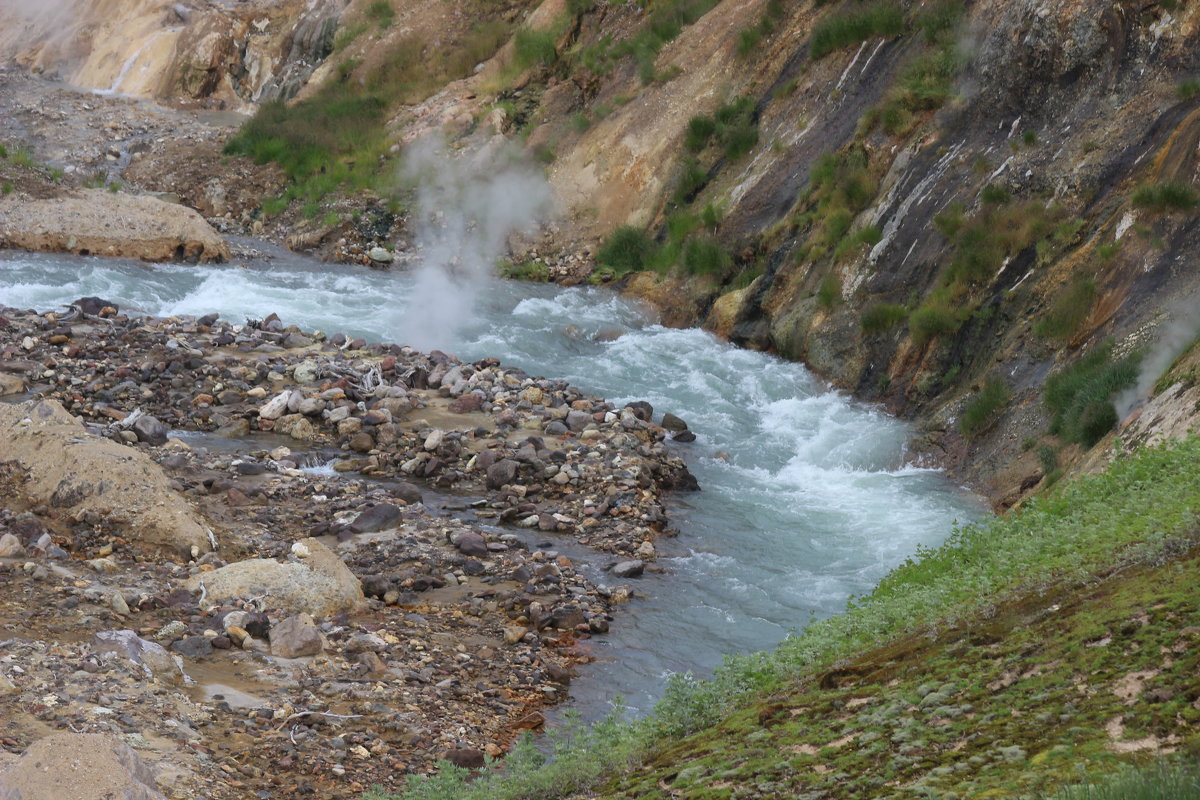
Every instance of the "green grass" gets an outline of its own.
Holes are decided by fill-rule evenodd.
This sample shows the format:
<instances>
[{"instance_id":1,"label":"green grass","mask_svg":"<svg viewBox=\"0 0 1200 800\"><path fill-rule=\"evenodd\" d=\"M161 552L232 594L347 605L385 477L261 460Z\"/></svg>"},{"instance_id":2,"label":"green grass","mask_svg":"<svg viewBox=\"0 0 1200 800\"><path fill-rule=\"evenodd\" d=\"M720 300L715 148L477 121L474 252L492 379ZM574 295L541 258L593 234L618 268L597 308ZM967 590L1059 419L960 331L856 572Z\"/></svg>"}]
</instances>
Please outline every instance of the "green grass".
<instances>
[{"instance_id":1,"label":"green grass","mask_svg":"<svg viewBox=\"0 0 1200 800\"><path fill-rule=\"evenodd\" d=\"M1080 330L1087 319L1097 296L1097 286L1091 278L1081 277L1071 283L1066 290L1054 302L1042 318L1035 323L1033 331L1036 336L1047 339L1070 340Z\"/></svg>"},{"instance_id":2,"label":"green grass","mask_svg":"<svg viewBox=\"0 0 1200 800\"><path fill-rule=\"evenodd\" d=\"M597 261L599 265L609 267L620 273L644 269L654 254L657 247L647 232L640 228L629 225L623 225L614 230L605 241L597 253Z\"/></svg>"},{"instance_id":3,"label":"green grass","mask_svg":"<svg viewBox=\"0 0 1200 800\"><path fill-rule=\"evenodd\" d=\"M1200 95L1200 80L1193 78L1189 78L1180 82L1176 88L1176 95L1182 101L1188 101Z\"/></svg>"},{"instance_id":4,"label":"green grass","mask_svg":"<svg viewBox=\"0 0 1200 800\"><path fill-rule=\"evenodd\" d=\"M707 149L714 141L721 147L723 155L731 161L736 161L751 151L758 141L758 131L753 98L742 96L724 105L711 116L700 115L692 117L685 132L684 146L691 153L698 154Z\"/></svg>"},{"instance_id":5,"label":"green grass","mask_svg":"<svg viewBox=\"0 0 1200 800\"><path fill-rule=\"evenodd\" d=\"M514 55L517 66L521 69L527 69L536 65L548 66L554 63L558 57L556 46L557 34L551 30L538 31L524 28L516 32L514 39Z\"/></svg>"},{"instance_id":6,"label":"green grass","mask_svg":"<svg viewBox=\"0 0 1200 800\"><path fill-rule=\"evenodd\" d=\"M7 148L4 144L0 144L0 160L7 160L9 156L9 153Z\"/></svg>"},{"instance_id":7,"label":"green grass","mask_svg":"<svg viewBox=\"0 0 1200 800\"><path fill-rule=\"evenodd\" d=\"M716 239L710 236L695 236L687 239L683 246L682 255L682 266L687 273L693 275L722 275L732 263L732 258Z\"/></svg>"},{"instance_id":8,"label":"green grass","mask_svg":"<svg viewBox=\"0 0 1200 800\"><path fill-rule=\"evenodd\" d=\"M621 60L632 58L639 78L643 84L652 83L659 77L655 67L655 61L662 48L680 34L684 28L693 23L715 6L719 0L661 0L654 3L646 20L630 38L617 42L606 36L589 46L580 49L573 53L572 60L577 67L602 75L608 74Z\"/></svg>"},{"instance_id":9,"label":"green grass","mask_svg":"<svg viewBox=\"0 0 1200 800\"><path fill-rule=\"evenodd\" d=\"M1127 771L1103 781L1066 787L1043 800L1194 800L1200 796L1200 765L1194 761L1182 762L1160 761L1152 767Z\"/></svg>"},{"instance_id":10,"label":"green grass","mask_svg":"<svg viewBox=\"0 0 1200 800\"><path fill-rule=\"evenodd\" d=\"M1192 185L1180 182L1169 182L1140 187L1134 192L1131 199L1134 206L1154 212L1189 211L1200 205L1200 193Z\"/></svg>"},{"instance_id":11,"label":"green grass","mask_svg":"<svg viewBox=\"0 0 1200 800\"><path fill-rule=\"evenodd\" d=\"M814 27L810 40L810 55L815 61L837 50L854 45L876 36L892 37L903 33L905 26L904 13L899 3L892 0L879 0L875 2L841 10L824 18Z\"/></svg>"},{"instance_id":12,"label":"green grass","mask_svg":"<svg viewBox=\"0 0 1200 800\"><path fill-rule=\"evenodd\" d=\"M998 376L989 376L980 390L966 405L959 422L960 431L969 438L976 437L990 426L1011 398L1012 392L1006 381Z\"/></svg>"},{"instance_id":13,"label":"green grass","mask_svg":"<svg viewBox=\"0 0 1200 800\"><path fill-rule=\"evenodd\" d=\"M909 315L909 327L911 336L917 345L924 346L935 338L948 336L958 332L968 315L965 308L955 306L950 298L939 293L935 293Z\"/></svg>"},{"instance_id":14,"label":"green grass","mask_svg":"<svg viewBox=\"0 0 1200 800\"><path fill-rule=\"evenodd\" d=\"M1133 354L1118 360L1113 358L1113 345L1109 341L1097 347L1074 363L1050 375L1045 384L1043 399L1046 406L1053 416L1049 432L1060 436L1067 442L1079 443L1086 448L1091 448L1118 423L1117 415L1111 399L1114 394L1136 384L1140 355Z\"/></svg>"},{"instance_id":15,"label":"green grass","mask_svg":"<svg viewBox=\"0 0 1200 800\"><path fill-rule=\"evenodd\" d=\"M395 16L395 10L388 0L375 0L366 8L366 16L377 24L381 28L386 28L390 26Z\"/></svg>"},{"instance_id":16,"label":"green grass","mask_svg":"<svg viewBox=\"0 0 1200 800\"><path fill-rule=\"evenodd\" d=\"M837 275L833 273L828 273L822 280L819 286L817 294L817 302L819 307L825 309L831 309L842 301L842 284Z\"/></svg>"},{"instance_id":17,"label":"green grass","mask_svg":"<svg viewBox=\"0 0 1200 800\"><path fill-rule=\"evenodd\" d=\"M877 333L892 329L907 318L908 312L904 306L895 304L879 303L867 308L861 316L861 323L864 333Z\"/></svg>"}]
</instances>

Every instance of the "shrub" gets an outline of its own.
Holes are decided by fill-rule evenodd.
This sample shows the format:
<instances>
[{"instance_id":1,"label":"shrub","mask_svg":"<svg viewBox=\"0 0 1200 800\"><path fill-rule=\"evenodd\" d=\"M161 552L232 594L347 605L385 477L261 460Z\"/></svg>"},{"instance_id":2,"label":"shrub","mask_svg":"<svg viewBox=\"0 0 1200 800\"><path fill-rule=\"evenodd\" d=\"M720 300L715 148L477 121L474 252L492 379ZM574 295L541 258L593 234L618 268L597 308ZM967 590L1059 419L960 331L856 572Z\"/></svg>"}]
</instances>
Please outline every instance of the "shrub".
<instances>
[{"instance_id":1,"label":"shrub","mask_svg":"<svg viewBox=\"0 0 1200 800\"><path fill-rule=\"evenodd\" d=\"M1112 342L1105 342L1073 364L1052 374L1045 383L1043 401L1053 415L1049 432L1061 436L1065 441L1079 443L1088 449L1093 446L1119 422L1111 398L1115 393L1135 385L1138 374L1139 355L1135 354L1114 361Z\"/></svg>"},{"instance_id":2,"label":"shrub","mask_svg":"<svg viewBox=\"0 0 1200 800\"><path fill-rule=\"evenodd\" d=\"M686 272L693 275L721 275L732 262L730 255L714 238L706 236L688 238L683 248L682 263Z\"/></svg>"},{"instance_id":3,"label":"shrub","mask_svg":"<svg viewBox=\"0 0 1200 800\"><path fill-rule=\"evenodd\" d=\"M1169 182L1159 184L1144 186L1136 190L1132 197L1133 205L1154 212L1183 211L1194 209L1200 202L1200 193L1189 184L1178 182Z\"/></svg>"},{"instance_id":4,"label":"shrub","mask_svg":"<svg viewBox=\"0 0 1200 800\"><path fill-rule=\"evenodd\" d=\"M1195 78L1190 78L1182 81L1177 85L1176 90L1177 97L1182 101L1190 100L1200 95L1200 81Z\"/></svg>"},{"instance_id":5,"label":"shrub","mask_svg":"<svg viewBox=\"0 0 1200 800\"><path fill-rule=\"evenodd\" d=\"M597 254L597 260L600 265L610 267L619 272L642 270L656 249L648 233L640 228L625 224L612 232Z\"/></svg>"},{"instance_id":6,"label":"shrub","mask_svg":"<svg viewBox=\"0 0 1200 800\"><path fill-rule=\"evenodd\" d=\"M385 28L389 26L395 17L395 11L391 4L388 0L375 0L366 8L366 15L378 24L381 28Z\"/></svg>"},{"instance_id":7,"label":"shrub","mask_svg":"<svg viewBox=\"0 0 1200 800\"><path fill-rule=\"evenodd\" d=\"M708 144L717 129L717 122L710 116L694 116L689 122L685 135L685 146L688 151L695 153L702 151Z\"/></svg>"},{"instance_id":8,"label":"shrub","mask_svg":"<svg viewBox=\"0 0 1200 800\"><path fill-rule=\"evenodd\" d=\"M1072 338L1079 330L1088 317L1097 294L1096 282L1088 278L1079 278L1071 284L1065 292L1059 296L1043 317L1034 326L1033 331L1038 337L1065 340Z\"/></svg>"},{"instance_id":9,"label":"shrub","mask_svg":"<svg viewBox=\"0 0 1200 800\"><path fill-rule=\"evenodd\" d=\"M819 59L835 50L857 44L874 36L896 36L904 31L904 14L899 4L893 0L881 0L858 9L842 11L824 19L815 26L810 41L810 54L813 59Z\"/></svg>"},{"instance_id":10,"label":"shrub","mask_svg":"<svg viewBox=\"0 0 1200 800\"><path fill-rule=\"evenodd\" d=\"M522 70L536 65L547 66L553 64L557 59L558 55L556 45L557 36L552 30L538 31L527 28L523 28L517 32L514 38L514 54L516 63Z\"/></svg>"},{"instance_id":11,"label":"shrub","mask_svg":"<svg viewBox=\"0 0 1200 800\"><path fill-rule=\"evenodd\" d=\"M4 144L0 144L0 160L6 160L8 157L8 152L7 148Z\"/></svg>"},{"instance_id":12,"label":"shrub","mask_svg":"<svg viewBox=\"0 0 1200 800\"><path fill-rule=\"evenodd\" d=\"M673 198L679 203L689 203L695 196L708 183L708 173L695 158L685 158L682 164L681 171Z\"/></svg>"},{"instance_id":13,"label":"shrub","mask_svg":"<svg viewBox=\"0 0 1200 800\"><path fill-rule=\"evenodd\" d=\"M989 376L981 389L966 405L959 423L960 431L969 438L973 438L988 428L1007 402L1011 399L1012 393L1006 381L997 376Z\"/></svg>"},{"instance_id":14,"label":"shrub","mask_svg":"<svg viewBox=\"0 0 1200 800\"><path fill-rule=\"evenodd\" d=\"M1000 205L1008 202L1011 198L1011 193L1004 187L998 184L993 183L985 186L981 192L980 196L983 203L991 205Z\"/></svg>"},{"instance_id":15,"label":"shrub","mask_svg":"<svg viewBox=\"0 0 1200 800\"><path fill-rule=\"evenodd\" d=\"M825 309L831 309L841 301L842 291L842 284L839 278L834 273L828 273L822 280L818 288L817 297L818 306Z\"/></svg>"},{"instance_id":16,"label":"shrub","mask_svg":"<svg viewBox=\"0 0 1200 800\"><path fill-rule=\"evenodd\" d=\"M958 331L965 319L960 310L953 309L948 298L935 295L910 314L909 319L910 332L916 344L923 346L934 338L952 334Z\"/></svg>"},{"instance_id":17,"label":"shrub","mask_svg":"<svg viewBox=\"0 0 1200 800\"><path fill-rule=\"evenodd\" d=\"M934 227L944 236L949 239L953 239L962 228L966 221L963 204L955 202L949 205L944 211L934 216Z\"/></svg>"},{"instance_id":18,"label":"shrub","mask_svg":"<svg viewBox=\"0 0 1200 800\"><path fill-rule=\"evenodd\" d=\"M862 315L861 322L863 331L867 333L876 333L891 329L907 317L908 313L904 306L884 303L880 303L867 308Z\"/></svg>"}]
</instances>

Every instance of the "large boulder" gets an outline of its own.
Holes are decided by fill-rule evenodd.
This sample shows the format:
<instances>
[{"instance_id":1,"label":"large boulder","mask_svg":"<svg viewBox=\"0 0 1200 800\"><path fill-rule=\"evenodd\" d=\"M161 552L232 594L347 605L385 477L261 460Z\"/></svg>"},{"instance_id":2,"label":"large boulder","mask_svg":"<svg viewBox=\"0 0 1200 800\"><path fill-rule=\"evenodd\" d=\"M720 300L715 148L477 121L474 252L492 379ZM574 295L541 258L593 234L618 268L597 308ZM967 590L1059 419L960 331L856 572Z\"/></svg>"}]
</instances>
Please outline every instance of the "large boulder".
<instances>
[{"instance_id":1,"label":"large boulder","mask_svg":"<svg viewBox=\"0 0 1200 800\"><path fill-rule=\"evenodd\" d=\"M114 736L106 734L86 734L61 732L52 734L36 741L17 759L0 770L0 800L166 800L156 788L153 772L127 744Z\"/></svg>"},{"instance_id":2,"label":"large boulder","mask_svg":"<svg viewBox=\"0 0 1200 800\"><path fill-rule=\"evenodd\" d=\"M226 261L230 256L229 246L196 210L148 196L138 196L90 188L58 198L29 201L0 198L0 237L7 245L34 251L59 252L133 258L156 261L182 260L193 261Z\"/></svg>"},{"instance_id":3,"label":"large boulder","mask_svg":"<svg viewBox=\"0 0 1200 800\"><path fill-rule=\"evenodd\" d=\"M357 610L365 601L359 581L339 557L318 540L310 538L301 541L292 550L305 556L293 561L280 562L273 559L249 559L192 577L186 587L193 591L204 590L208 599L220 602L266 594L266 605L298 613L307 613L317 617L327 617L340 612Z\"/></svg>"},{"instance_id":4,"label":"large boulder","mask_svg":"<svg viewBox=\"0 0 1200 800\"><path fill-rule=\"evenodd\" d=\"M0 404L0 461L22 477L20 491L37 504L45 504L73 516L87 511L105 518L131 540L185 554L211 550L209 532L186 501L173 489L159 465L138 450L89 434L80 422L55 401L30 400L20 404Z\"/></svg>"}]
</instances>

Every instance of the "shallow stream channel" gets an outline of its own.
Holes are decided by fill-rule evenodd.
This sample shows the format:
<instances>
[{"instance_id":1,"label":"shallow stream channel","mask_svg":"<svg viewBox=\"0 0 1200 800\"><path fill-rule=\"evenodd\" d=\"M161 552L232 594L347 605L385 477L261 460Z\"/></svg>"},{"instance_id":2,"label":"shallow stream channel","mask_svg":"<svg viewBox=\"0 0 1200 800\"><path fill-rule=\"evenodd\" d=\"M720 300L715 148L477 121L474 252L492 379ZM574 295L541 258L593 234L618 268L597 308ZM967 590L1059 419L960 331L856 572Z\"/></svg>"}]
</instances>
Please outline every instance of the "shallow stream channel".
<instances>
[{"instance_id":1,"label":"shallow stream channel","mask_svg":"<svg viewBox=\"0 0 1200 800\"><path fill-rule=\"evenodd\" d=\"M609 635L592 640L595 660L571 685L571 706L590 719L608 712L617 696L634 714L649 711L672 672L690 671L703 677L727 654L770 648L790 632L843 609L849 597L867 593L887 571L924 546L939 544L954 527L986 513L980 500L935 470L910 466L905 454L911 431L904 424L831 390L802 366L731 346L698 329L666 329L646 310L606 290L498 281L474 287L473 296L450 293L434 298L414 291L411 273L324 264L252 242L262 254L222 266L148 265L136 262L0 252L0 305L49 310L91 294L120 303L124 310L160 315L217 313L234 324L276 313L286 324L451 352L466 361L492 356L535 375L567 379L582 389L618 403L642 399L685 420L698 439L674 446L700 482L701 492L673 496L668 510L679 536L656 542L663 571L633 581L638 598L618 617ZM574 559L585 556L573 538L564 537L553 546Z\"/></svg>"}]
</instances>

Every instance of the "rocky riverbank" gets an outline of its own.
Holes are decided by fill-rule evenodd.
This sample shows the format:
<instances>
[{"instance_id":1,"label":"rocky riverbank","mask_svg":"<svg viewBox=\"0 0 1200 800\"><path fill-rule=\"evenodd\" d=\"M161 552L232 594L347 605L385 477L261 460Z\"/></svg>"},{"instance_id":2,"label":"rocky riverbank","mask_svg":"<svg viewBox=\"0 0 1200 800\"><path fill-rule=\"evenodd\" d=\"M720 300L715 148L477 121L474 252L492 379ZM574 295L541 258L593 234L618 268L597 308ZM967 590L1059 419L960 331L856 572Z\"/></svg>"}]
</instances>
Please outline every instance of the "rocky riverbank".
<instances>
[{"instance_id":1,"label":"rocky riverbank","mask_svg":"<svg viewBox=\"0 0 1200 800\"><path fill-rule=\"evenodd\" d=\"M518 732L543 725L542 708L564 699L574 663L590 659L588 640L607 631L642 570L654 570L654 538L671 533L661 502L664 490L696 486L682 463L668 454L647 404L617 408L559 381L536 378L489 360L465 364L450 356L288 327L275 318L235 327L214 318L134 318L95 298L61 314L0 310L0 376L10 404L2 405L0 557L0 715L7 720L2 747L17 754L53 731L113 734L137 751L156 776L156 790L173 797L356 796L373 783L392 787L446 759L471 767L502 753ZM556 552L566 537L589 546L598 555L580 564ZM146 522L169 506L177 516L174 538Z\"/></svg>"}]
</instances>

